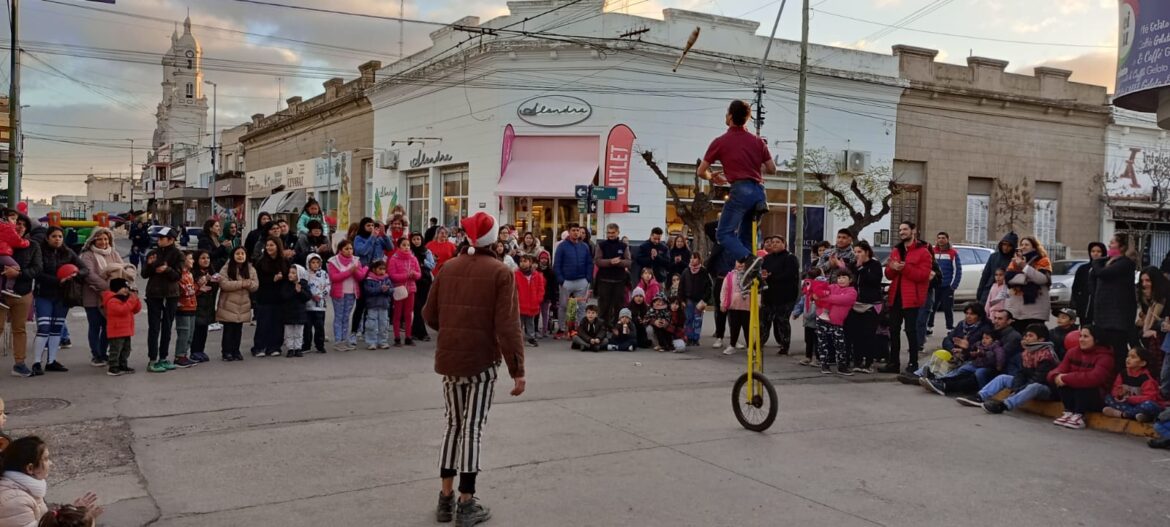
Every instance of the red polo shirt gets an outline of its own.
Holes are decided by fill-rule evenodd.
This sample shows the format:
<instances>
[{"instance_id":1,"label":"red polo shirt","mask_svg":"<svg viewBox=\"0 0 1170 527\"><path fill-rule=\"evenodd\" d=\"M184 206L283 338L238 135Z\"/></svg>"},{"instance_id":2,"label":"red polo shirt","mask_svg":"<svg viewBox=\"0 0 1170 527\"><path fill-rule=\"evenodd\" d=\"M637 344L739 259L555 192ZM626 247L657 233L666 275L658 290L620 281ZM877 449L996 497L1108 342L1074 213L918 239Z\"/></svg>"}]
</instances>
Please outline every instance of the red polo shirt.
<instances>
[{"instance_id":1,"label":"red polo shirt","mask_svg":"<svg viewBox=\"0 0 1170 527\"><path fill-rule=\"evenodd\" d=\"M741 180L750 180L762 183L761 166L772 158L765 142L742 127L732 127L724 134L715 139L710 145L703 159L710 164L721 163L725 176L730 184Z\"/></svg>"}]
</instances>

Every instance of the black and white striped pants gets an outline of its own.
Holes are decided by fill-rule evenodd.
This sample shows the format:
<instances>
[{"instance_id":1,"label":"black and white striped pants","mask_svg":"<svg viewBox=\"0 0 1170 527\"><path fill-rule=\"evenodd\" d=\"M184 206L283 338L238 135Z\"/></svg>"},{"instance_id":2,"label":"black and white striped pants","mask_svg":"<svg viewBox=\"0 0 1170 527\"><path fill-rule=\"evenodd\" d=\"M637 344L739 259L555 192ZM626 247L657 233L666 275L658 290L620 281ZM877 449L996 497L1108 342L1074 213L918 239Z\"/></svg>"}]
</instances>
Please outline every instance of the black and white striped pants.
<instances>
[{"instance_id":1,"label":"black and white striped pants","mask_svg":"<svg viewBox=\"0 0 1170 527\"><path fill-rule=\"evenodd\" d=\"M461 473L477 473L479 469L482 430L487 418L494 395L494 388L497 378L497 366L493 365L476 376L468 377L443 376L443 385L446 408L447 427L442 447L440 465L441 473L454 475L455 470Z\"/></svg>"}]
</instances>

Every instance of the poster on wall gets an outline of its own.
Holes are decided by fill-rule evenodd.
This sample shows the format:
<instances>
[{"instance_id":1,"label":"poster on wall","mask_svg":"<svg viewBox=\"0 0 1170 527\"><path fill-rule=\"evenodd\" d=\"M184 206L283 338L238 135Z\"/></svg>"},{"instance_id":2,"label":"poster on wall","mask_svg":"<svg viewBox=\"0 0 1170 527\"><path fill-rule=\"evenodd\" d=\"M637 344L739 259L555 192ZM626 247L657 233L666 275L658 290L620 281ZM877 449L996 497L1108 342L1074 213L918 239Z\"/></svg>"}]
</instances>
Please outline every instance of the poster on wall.
<instances>
[{"instance_id":1,"label":"poster on wall","mask_svg":"<svg viewBox=\"0 0 1170 527\"><path fill-rule=\"evenodd\" d=\"M350 186L352 170L352 152L339 152L330 159L316 159L317 185L324 184L329 192L337 190L337 203L324 203L323 208L330 209L336 216L337 230L344 231L350 223L349 209L350 199ZM325 212L329 215L330 211Z\"/></svg>"},{"instance_id":2,"label":"poster on wall","mask_svg":"<svg viewBox=\"0 0 1170 527\"><path fill-rule=\"evenodd\" d=\"M617 199L605 201L605 213L624 213L629 212L629 194L630 162L635 135L629 127L620 123L612 128L608 136L604 157L605 169L604 186L618 188Z\"/></svg>"}]
</instances>

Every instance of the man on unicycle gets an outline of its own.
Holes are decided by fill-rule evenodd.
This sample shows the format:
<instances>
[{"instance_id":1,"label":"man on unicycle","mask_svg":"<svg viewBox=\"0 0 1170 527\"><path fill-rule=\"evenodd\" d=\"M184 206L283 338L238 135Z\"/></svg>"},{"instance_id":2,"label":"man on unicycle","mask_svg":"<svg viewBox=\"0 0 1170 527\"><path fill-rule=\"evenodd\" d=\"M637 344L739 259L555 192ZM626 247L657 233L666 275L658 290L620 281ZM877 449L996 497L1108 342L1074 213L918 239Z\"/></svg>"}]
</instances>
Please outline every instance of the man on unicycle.
<instances>
[{"instance_id":1,"label":"man on unicycle","mask_svg":"<svg viewBox=\"0 0 1170 527\"><path fill-rule=\"evenodd\" d=\"M762 260L755 255L752 246L752 225L759 215L768 210L761 171L770 175L776 173L776 167L765 141L747 130L746 125L751 116L751 106L740 99L731 102L726 115L727 132L714 140L710 145L697 170L697 176L718 185L730 184L730 191L722 209L716 233L717 241L723 248L725 258L731 261L743 261L746 269L742 279L742 285L745 290L750 288L753 280L759 276ZM712 172L710 166L717 162L722 164L723 172Z\"/></svg>"}]
</instances>

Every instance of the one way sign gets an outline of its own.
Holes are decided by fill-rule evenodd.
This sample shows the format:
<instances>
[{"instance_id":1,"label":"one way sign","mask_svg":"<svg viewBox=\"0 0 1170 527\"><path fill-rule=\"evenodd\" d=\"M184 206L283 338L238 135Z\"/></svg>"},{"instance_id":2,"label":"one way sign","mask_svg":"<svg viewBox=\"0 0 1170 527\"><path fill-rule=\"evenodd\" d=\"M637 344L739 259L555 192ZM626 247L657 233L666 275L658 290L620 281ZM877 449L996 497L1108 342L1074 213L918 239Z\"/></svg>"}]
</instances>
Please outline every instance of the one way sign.
<instances>
[{"instance_id":1,"label":"one way sign","mask_svg":"<svg viewBox=\"0 0 1170 527\"><path fill-rule=\"evenodd\" d=\"M575 197L578 199L587 199L590 195L590 185L575 185Z\"/></svg>"}]
</instances>

